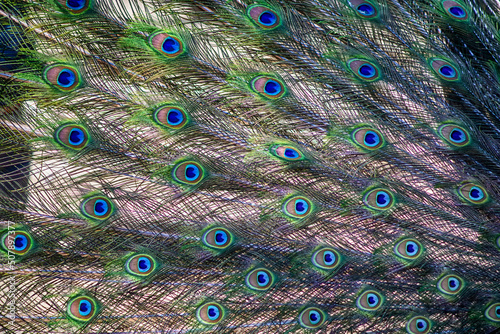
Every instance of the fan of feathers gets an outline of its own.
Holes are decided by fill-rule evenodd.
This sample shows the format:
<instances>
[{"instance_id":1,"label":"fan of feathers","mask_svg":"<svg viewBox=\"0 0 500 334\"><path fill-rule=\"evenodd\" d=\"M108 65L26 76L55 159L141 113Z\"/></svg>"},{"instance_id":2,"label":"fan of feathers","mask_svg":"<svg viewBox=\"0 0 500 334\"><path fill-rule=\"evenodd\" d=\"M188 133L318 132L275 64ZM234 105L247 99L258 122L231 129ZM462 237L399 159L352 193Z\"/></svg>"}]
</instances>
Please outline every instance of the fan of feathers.
<instances>
[{"instance_id":1,"label":"fan of feathers","mask_svg":"<svg viewBox=\"0 0 500 334\"><path fill-rule=\"evenodd\" d=\"M4 0L0 4L0 261L0 332L5 333L396 333L494 333L500 326L500 3L492 0Z\"/></svg>"}]
</instances>

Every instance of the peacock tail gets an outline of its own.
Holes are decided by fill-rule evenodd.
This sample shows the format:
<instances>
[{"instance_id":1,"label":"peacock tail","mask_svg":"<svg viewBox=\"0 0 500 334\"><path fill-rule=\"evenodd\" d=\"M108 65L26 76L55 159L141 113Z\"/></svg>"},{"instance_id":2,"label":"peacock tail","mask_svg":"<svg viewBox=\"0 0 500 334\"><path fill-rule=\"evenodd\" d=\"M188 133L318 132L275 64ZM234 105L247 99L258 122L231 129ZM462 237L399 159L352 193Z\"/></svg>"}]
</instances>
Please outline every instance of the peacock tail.
<instances>
[{"instance_id":1,"label":"peacock tail","mask_svg":"<svg viewBox=\"0 0 500 334\"><path fill-rule=\"evenodd\" d=\"M0 331L4 333L322 333L493 333L500 327L500 4L492 0L127 0L1 0L0 11Z\"/></svg>"}]
</instances>

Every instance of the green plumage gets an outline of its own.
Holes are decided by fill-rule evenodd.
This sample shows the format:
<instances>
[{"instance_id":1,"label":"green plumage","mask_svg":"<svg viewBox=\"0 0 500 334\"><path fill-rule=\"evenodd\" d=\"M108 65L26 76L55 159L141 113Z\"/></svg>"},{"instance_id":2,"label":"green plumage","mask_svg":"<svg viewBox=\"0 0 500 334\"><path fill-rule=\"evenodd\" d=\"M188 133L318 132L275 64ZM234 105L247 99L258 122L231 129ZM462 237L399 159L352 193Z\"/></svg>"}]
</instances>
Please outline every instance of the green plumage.
<instances>
[{"instance_id":1,"label":"green plumage","mask_svg":"<svg viewBox=\"0 0 500 334\"><path fill-rule=\"evenodd\" d=\"M335 0L301 1L130 0L125 2L106 0L8 0L0 3L0 258L0 331L8 333L469 333L495 333L500 327L500 38L497 30L500 7L495 1L477 0L457 1Z\"/></svg>"}]
</instances>

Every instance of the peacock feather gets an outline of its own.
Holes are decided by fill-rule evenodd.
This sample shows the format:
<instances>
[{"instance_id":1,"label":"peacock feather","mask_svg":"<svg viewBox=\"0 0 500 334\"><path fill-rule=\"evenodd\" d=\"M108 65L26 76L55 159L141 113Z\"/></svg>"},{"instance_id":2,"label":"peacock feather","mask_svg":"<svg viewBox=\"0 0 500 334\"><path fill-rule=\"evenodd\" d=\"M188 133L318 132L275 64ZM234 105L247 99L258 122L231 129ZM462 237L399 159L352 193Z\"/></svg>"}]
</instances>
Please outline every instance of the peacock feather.
<instances>
[{"instance_id":1,"label":"peacock feather","mask_svg":"<svg viewBox=\"0 0 500 334\"><path fill-rule=\"evenodd\" d=\"M0 7L0 320L1 333L460 333L494 333L500 326L500 4L492 0L124 0L1 0Z\"/></svg>"}]
</instances>

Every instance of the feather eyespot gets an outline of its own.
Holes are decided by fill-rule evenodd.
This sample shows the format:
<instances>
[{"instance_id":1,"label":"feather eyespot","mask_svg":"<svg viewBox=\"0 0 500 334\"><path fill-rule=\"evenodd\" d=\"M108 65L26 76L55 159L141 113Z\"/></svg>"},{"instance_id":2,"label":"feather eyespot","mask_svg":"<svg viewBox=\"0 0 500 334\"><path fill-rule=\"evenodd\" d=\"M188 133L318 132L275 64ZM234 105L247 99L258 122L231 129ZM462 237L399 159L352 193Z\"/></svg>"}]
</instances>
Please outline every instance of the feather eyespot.
<instances>
[{"instance_id":1,"label":"feather eyespot","mask_svg":"<svg viewBox=\"0 0 500 334\"><path fill-rule=\"evenodd\" d=\"M468 202L472 204L478 205L482 205L488 201L489 197L486 191L483 187L473 183L467 183L460 186L459 191L459 195Z\"/></svg>"},{"instance_id":2,"label":"feather eyespot","mask_svg":"<svg viewBox=\"0 0 500 334\"><path fill-rule=\"evenodd\" d=\"M356 305L360 310L373 312L374 311L378 310L383 304L384 300L384 298L381 294L374 290L368 290L359 295L359 296L356 301Z\"/></svg>"},{"instance_id":3,"label":"feather eyespot","mask_svg":"<svg viewBox=\"0 0 500 334\"><path fill-rule=\"evenodd\" d=\"M484 315L485 313L486 318L493 322L498 323L500 323L500 303L494 303L491 305L486 309Z\"/></svg>"},{"instance_id":4,"label":"feather eyespot","mask_svg":"<svg viewBox=\"0 0 500 334\"><path fill-rule=\"evenodd\" d=\"M196 315L199 322L206 325L213 325L219 323L223 319L224 315L224 310L221 305L213 302L209 302L200 306L196 311Z\"/></svg>"},{"instance_id":5,"label":"feather eyespot","mask_svg":"<svg viewBox=\"0 0 500 334\"><path fill-rule=\"evenodd\" d=\"M372 128L364 127L356 129L352 132L351 137L354 142L362 148L369 150L375 150L380 148L385 144L383 137L379 131Z\"/></svg>"},{"instance_id":6,"label":"feather eyespot","mask_svg":"<svg viewBox=\"0 0 500 334\"><path fill-rule=\"evenodd\" d=\"M72 319L80 321L84 321L86 322L91 320L95 316L97 309L97 305L96 301L92 298L87 296L80 296L69 301L67 308L67 313Z\"/></svg>"},{"instance_id":7,"label":"feather eyespot","mask_svg":"<svg viewBox=\"0 0 500 334\"><path fill-rule=\"evenodd\" d=\"M263 268L259 268L253 270L248 273L245 279L245 283L250 289L258 291L264 291L269 289L274 283L274 276L271 271Z\"/></svg>"},{"instance_id":8,"label":"feather eyespot","mask_svg":"<svg viewBox=\"0 0 500 334\"><path fill-rule=\"evenodd\" d=\"M146 254L138 254L130 257L125 264L125 268L128 273L135 276L139 276L144 277L149 275L156 270L157 262L150 256Z\"/></svg>"},{"instance_id":9,"label":"feather eyespot","mask_svg":"<svg viewBox=\"0 0 500 334\"><path fill-rule=\"evenodd\" d=\"M253 5L247 8L247 15L251 18L254 23L260 27L267 30L271 30L277 27L281 24L281 20L278 14L273 10L265 6L259 5Z\"/></svg>"},{"instance_id":10,"label":"feather eyespot","mask_svg":"<svg viewBox=\"0 0 500 334\"><path fill-rule=\"evenodd\" d=\"M74 90L79 87L81 82L81 78L79 73L76 68L66 65L57 64L47 67L44 72L44 77L46 81L59 90L65 92L69 92Z\"/></svg>"},{"instance_id":11,"label":"feather eyespot","mask_svg":"<svg viewBox=\"0 0 500 334\"><path fill-rule=\"evenodd\" d=\"M284 160L293 161L297 161L304 160L304 155L297 149L293 147L284 145L275 145L270 148L270 152L275 156L280 158Z\"/></svg>"},{"instance_id":12,"label":"feather eyespot","mask_svg":"<svg viewBox=\"0 0 500 334\"><path fill-rule=\"evenodd\" d=\"M444 9L449 16L456 20L461 21L466 21L470 18L468 12L464 6L458 2L450 0L446 0L441 3Z\"/></svg>"},{"instance_id":13,"label":"feather eyespot","mask_svg":"<svg viewBox=\"0 0 500 334\"><path fill-rule=\"evenodd\" d=\"M460 81L460 74L455 65L443 59L438 58L430 59L430 64L435 73L443 80L451 82Z\"/></svg>"},{"instance_id":14,"label":"feather eyespot","mask_svg":"<svg viewBox=\"0 0 500 334\"><path fill-rule=\"evenodd\" d=\"M149 39L149 44L157 51L163 55L168 58L175 58L179 56L185 52L185 48L183 43L181 39L174 35L163 32L158 32L158 33L151 35Z\"/></svg>"},{"instance_id":15,"label":"feather eyespot","mask_svg":"<svg viewBox=\"0 0 500 334\"><path fill-rule=\"evenodd\" d=\"M380 79L381 75L380 71L376 65L366 60L362 59L352 59L347 62L348 66L355 76L364 81L369 82L373 82Z\"/></svg>"},{"instance_id":16,"label":"feather eyespot","mask_svg":"<svg viewBox=\"0 0 500 334\"><path fill-rule=\"evenodd\" d=\"M86 199L81 203L80 208L82 214L90 219L99 221L103 221L109 218L114 212L114 206L112 202L106 197L98 195L99 196L92 196Z\"/></svg>"},{"instance_id":17,"label":"feather eyespot","mask_svg":"<svg viewBox=\"0 0 500 334\"><path fill-rule=\"evenodd\" d=\"M186 125L189 119L187 114L182 108L175 106L164 105L156 109L153 114L153 117L156 123L162 126L175 130L180 129Z\"/></svg>"},{"instance_id":18,"label":"feather eyespot","mask_svg":"<svg viewBox=\"0 0 500 334\"><path fill-rule=\"evenodd\" d=\"M308 307L301 312L299 316L299 322L302 327L310 329L314 329L320 327L325 321L326 316L324 312L318 308L314 307Z\"/></svg>"},{"instance_id":19,"label":"feather eyespot","mask_svg":"<svg viewBox=\"0 0 500 334\"><path fill-rule=\"evenodd\" d=\"M172 174L174 180L180 183L191 185L195 185L199 183L203 179L205 175L205 171L201 165L193 161L186 161L178 164L174 167Z\"/></svg>"},{"instance_id":20,"label":"feather eyespot","mask_svg":"<svg viewBox=\"0 0 500 334\"><path fill-rule=\"evenodd\" d=\"M259 93L267 98L272 99L278 99L282 97L285 93L286 89L283 83L278 79L266 76L258 76L252 80L251 84L252 88L255 92Z\"/></svg>"},{"instance_id":21,"label":"feather eyespot","mask_svg":"<svg viewBox=\"0 0 500 334\"><path fill-rule=\"evenodd\" d=\"M313 205L311 201L305 197L301 196L294 196L286 201L283 205L282 209L285 214L290 217L300 219L305 217L310 214L313 208Z\"/></svg>"},{"instance_id":22,"label":"feather eyespot","mask_svg":"<svg viewBox=\"0 0 500 334\"><path fill-rule=\"evenodd\" d=\"M339 268L341 263L341 257L340 253L336 250L332 248L322 248L316 251L312 256L311 260L314 266L318 267L318 268L330 271L334 270Z\"/></svg>"},{"instance_id":23,"label":"feather eyespot","mask_svg":"<svg viewBox=\"0 0 500 334\"><path fill-rule=\"evenodd\" d=\"M438 128L438 132L443 139L451 145L459 147L463 147L469 145L471 141L469 133L462 127L452 124L444 124Z\"/></svg>"},{"instance_id":24,"label":"feather eyespot","mask_svg":"<svg viewBox=\"0 0 500 334\"><path fill-rule=\"evenodd\" d=\"M355 11L357 15L365 19L372 19L377 18L379 14L378 10L375 5L370 2L371 1L361 0L351 0L349 1L352 7Z\"/></svg>"},{"instance_id":25,"label":"feather eyespot","mask_svg":"<svg viewBox=\"0 0 500 334\"><path fill-rule=\"evenodd\" d=\"M75 150L81 150L88 145L90 136L87 130L83 127L79 125L75 124L64 124L57 128L54 134L54 139L60 144L68 148Z\"/></svg>"},{"instance_id":26,"label":"feather eyespot","mask_svg":"<svg viewBox=\"0 0 500 334\"><path fill-rule=\"evenodd\" d=\"M450 274L444 276L438 281L437 286L438 290L445 295L454 296L460 293L464 287L464 281L459 277L455 275Z\"/></svg>"},{"instance_id":27,"label":"feather eyespot","mask_svg":"<svg viewBox=\"0 0 500 334\"><path fill-rule=\"evenodd\" d=\"M394 195L389 191L381 188L377 188L372 190L365 194L363 201L369 208L377 210L387 210L391 208L394 204Z\"/></svg>"},{"instance_id":28,"label":"feather eyespot","mask_svg":"<svg viewBox=\"0 0 500 334\"><path fill-rule=\"evenodd\" d=\"M417 316L412 318L407 322L406 329L409 334L428 334L431 329L431 323L429 319L425 317L421 316Z\"/></svg>"},{"instance_id":29,"label":"feather eyespot","mask_svg":"<svg viewBox=\"0 0 500 334\"><path fill-rule=\"evenodd\" d=\"M30 234L26 232L22 231L18 231L14 233L8 232L4 234L1 240L2 246L5 250L13 253L20 256L26 255L33 247L34 242Z\"/></svg>"},{"instance_id":30,"label":"feather eyespot","mask_svg":"<svg viewBox=\"0 0 500 334\"><path fill-rule=\"evenodd\" d=\"M395 254L399 257L405 260L414 261L420 257L423 253L423 248L420 242L415 239L410 238L404 239L400 241L395 245L394 250Z\"/></svg>"},{"instance_id":31,"label":"feather eyespot","mask_svg":"<svg viewBox=\"0 0 500 334\"><path fill-rule=\"evenodd\" d=\"M57 0L62 6L65 9L71 14L77 15L82 14L87 11L90 7L91 5L91 0Z\"/></svg>"},{"instance_id":32,"label":"feather eyespot","mask_svg":"<svg viewBox=\"0 0 500 334\"><path fill-rule=\"evenodd\" d=\"M219 227L215 227L217 228L212 228L208 230L203 234L202 241L204 245L208 247L213 249L222 250L228 248L232 244L234 237L227 229Z\"/></svg>"}]
</instances>

